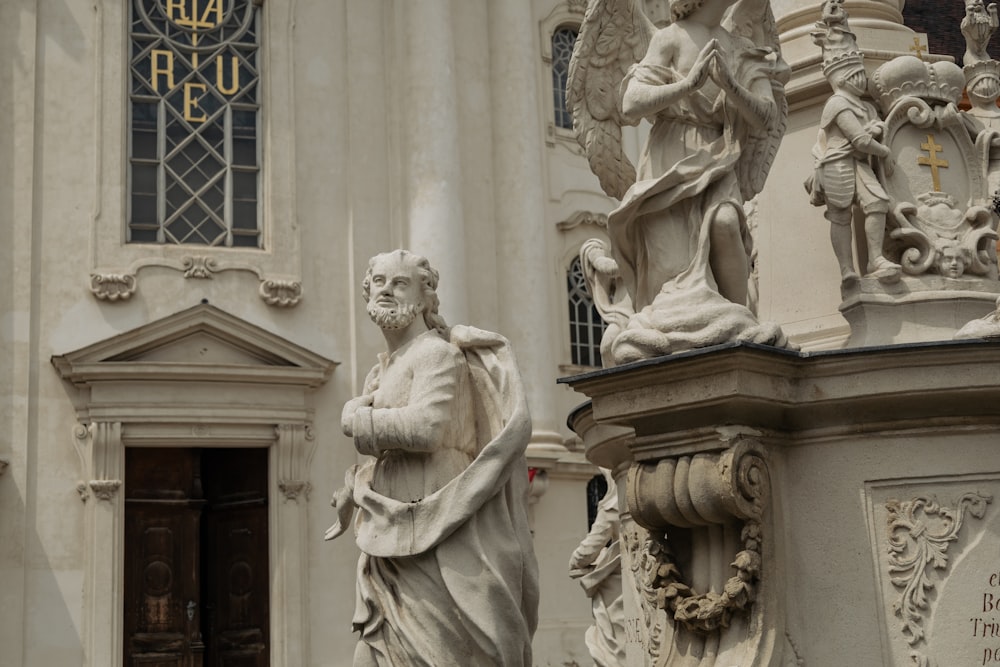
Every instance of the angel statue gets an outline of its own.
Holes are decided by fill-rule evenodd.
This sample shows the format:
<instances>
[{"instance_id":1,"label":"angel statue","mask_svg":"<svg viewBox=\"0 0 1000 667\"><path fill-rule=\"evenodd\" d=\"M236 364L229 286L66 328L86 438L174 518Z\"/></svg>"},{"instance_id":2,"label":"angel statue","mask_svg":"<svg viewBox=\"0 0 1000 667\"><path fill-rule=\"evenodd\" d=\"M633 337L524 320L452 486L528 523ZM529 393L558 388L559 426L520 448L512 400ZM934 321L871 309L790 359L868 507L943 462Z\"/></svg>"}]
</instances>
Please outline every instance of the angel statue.
<instances>
[{"instance_id":1,"label":"angel statue","mask_svg":"<svg viewBox=\"0 0 1000 667\"><path fill-rule=\"evenodd\" d=\"M780 56L774 18L767 0L670 0L672 23L658 30L641 11L638 0L591 0L570 65L568 92L576 133L605 192L622 202L609 216L610 260L595 271L597 281L609 284L620 279L631 301L627 323L609 328L601 347L611 351L610 365L738 340L785 346L787 341L777 325L759 323L747 304L752 244L742 204L760 192L785 129L787 110L783 86L790 72ZM636 124L645 117L653 124L636 170L623 152L621 126Z\"/></svg>"}]
</instances>

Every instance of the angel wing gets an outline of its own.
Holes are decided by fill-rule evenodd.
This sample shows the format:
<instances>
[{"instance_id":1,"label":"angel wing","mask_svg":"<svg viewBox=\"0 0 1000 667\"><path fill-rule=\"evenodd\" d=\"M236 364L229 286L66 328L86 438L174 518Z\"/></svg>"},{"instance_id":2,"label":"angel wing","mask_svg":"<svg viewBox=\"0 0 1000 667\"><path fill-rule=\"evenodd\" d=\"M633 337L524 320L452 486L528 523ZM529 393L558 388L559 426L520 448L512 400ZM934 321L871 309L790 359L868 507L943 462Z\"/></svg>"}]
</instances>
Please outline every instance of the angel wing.
<instances>
[{"instance_id":1,"label":"angel wing","mask_svg":"<svg viewBox=\"0 0 1000 667\"><path fill-rule=\"evenodd\" d=\"M634 124L623 119L620 107L619 88L628 68L643 58L656 28L639 7L638 0L591 0L575 45L568 73L567 100L573 114L575 133L588 158L592 170L598 177L602 188L608 195L621 199L627 190L636 180L635 168L623 151L621 126Z\"/></svg>"},{"instance_id":2,"label":"angel wing","mask_svg":"<svg viewBox=\"0 0 1000 667\"><path fill-rule=\"evenodd\" d=\"M751 199L762 190L787 126L788 105L784 87L790 72L786 63L782 60L778 33L772 9L769 0L741 0L728 11L722 25L734 35L749 39L758 47L770 49L774 70L771 80L772 93L777 108L777 112L766 129L751 133L746 142L737 165L737 177L745 200Z\"/></svg>"}]
</instances>

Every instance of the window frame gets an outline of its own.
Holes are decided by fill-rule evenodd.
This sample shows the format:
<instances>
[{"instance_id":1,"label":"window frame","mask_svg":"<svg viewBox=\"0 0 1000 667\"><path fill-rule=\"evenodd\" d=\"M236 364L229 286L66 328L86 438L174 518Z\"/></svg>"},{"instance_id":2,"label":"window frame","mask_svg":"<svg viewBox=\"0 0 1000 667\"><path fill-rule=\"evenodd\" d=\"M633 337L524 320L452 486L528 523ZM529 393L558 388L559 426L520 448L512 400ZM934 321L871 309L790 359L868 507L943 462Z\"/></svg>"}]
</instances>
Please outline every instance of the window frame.
<instances>
[{"instance_id":1,"label":"window frame","mask_svg":"<svg viewBox=\"0 0 1000 667\"><path fill-rule=\"evenodd\" d=\"M94 105L95 133L94 190L99 194L90 216L91 236L88 287L95 298L111 303L127 301L142 290L144 270L153 266L171 269L184 279L208 279L218 272L231 271L253 274L252 288L266 304L278 307L296 306L302 298L301 238L297 218L295 187L295 141L265 141L265 137L295 137L293 44L283 37L290 34L295 9L290 3L254 2L257 14L259 79L258 149L260 153L258 198L260 247L226 247L185 244L128 243L126 231L128 205L129 133L131 66L130 7L119 0L101 0L96 3L96 29L94 55Z\"/></svg>"}]
</instances>

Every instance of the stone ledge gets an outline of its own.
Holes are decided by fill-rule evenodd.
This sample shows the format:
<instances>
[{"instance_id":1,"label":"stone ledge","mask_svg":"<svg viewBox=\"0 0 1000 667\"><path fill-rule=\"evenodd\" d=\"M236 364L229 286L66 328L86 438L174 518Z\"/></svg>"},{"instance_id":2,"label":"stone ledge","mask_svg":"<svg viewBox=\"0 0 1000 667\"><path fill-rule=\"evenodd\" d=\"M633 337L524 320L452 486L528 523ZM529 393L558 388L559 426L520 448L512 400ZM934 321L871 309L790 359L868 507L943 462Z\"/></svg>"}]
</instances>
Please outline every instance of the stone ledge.
<instances>
[{"instance_id":1,"label":"stone ledge","mask_svg":"<svg viewBox=\"0 0 1000 667\"><path fill-rule=\"evenodd\" d=\"M815 352L793 352L754 344L736 343L688 352L564 378L558 381L592 398L594 422L634 427L637 441L631 448L637 459L645 458L645 450L673 442L701 440L696 434L723 425L738 425L801 438L869 431L1000 420L996 406L1000 404L1000 341L948 341Z\"/></svg>"}]
</instances>

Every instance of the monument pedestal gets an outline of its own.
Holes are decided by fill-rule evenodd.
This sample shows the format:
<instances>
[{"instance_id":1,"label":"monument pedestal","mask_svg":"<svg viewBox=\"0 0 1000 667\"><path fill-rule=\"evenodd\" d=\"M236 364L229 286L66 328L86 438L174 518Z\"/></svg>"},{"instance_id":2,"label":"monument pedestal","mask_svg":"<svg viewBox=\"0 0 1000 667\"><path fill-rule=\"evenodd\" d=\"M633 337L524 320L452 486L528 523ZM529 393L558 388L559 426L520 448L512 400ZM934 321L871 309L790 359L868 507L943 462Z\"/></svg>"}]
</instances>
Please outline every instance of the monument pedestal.
<instances>
[{"instance_id":1,"label":"monument pedestal","mask_svg":"<svg viewBox=\"0 0 1000 667\"><path fill-rule=\"evenodd\" d=\"M628 664L678 667L896 665L953 666L990 664L1000 641L995 629L1000 612L1000 459L996 436L1000 418L1000 343L952 341L882 349L798 353L747 344L734 344L644 361L561 380L593 399L575 411L570 420L594 461L615 471L620 491Z\"/></svg>"},{"instance_id":2,"label":"monument pedestal","mask_svg":"<svg viewBox=\"0 0 1000 667\"><path fill-rule=\"evenodd\" d=\"M957 331L972 320L981 318L995 310L997 298L1000 294L1000 284L997 280L973 277L953 279L934 275L926 275L918 278L904 277L897 283L886 285L864 277L855 288L846 292L840 310L850 325L851 335L845 347L865 347L952 339Z\"/></svg>"}]
</instances>

